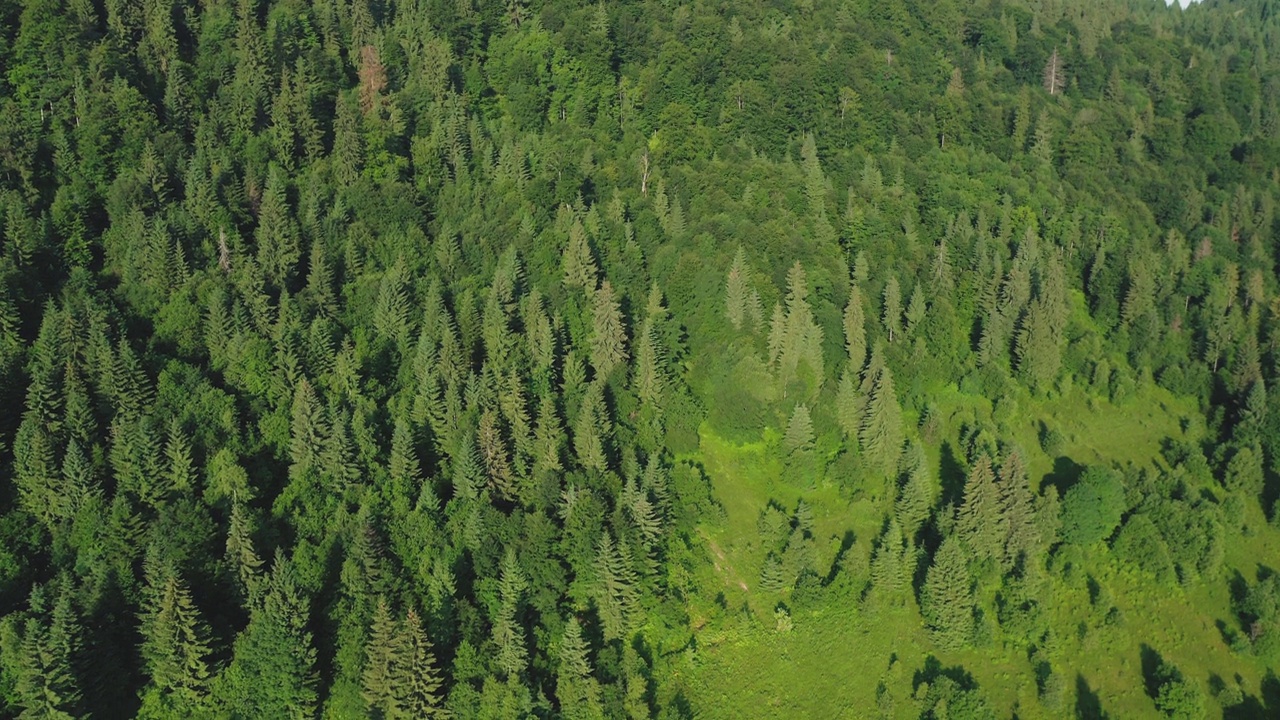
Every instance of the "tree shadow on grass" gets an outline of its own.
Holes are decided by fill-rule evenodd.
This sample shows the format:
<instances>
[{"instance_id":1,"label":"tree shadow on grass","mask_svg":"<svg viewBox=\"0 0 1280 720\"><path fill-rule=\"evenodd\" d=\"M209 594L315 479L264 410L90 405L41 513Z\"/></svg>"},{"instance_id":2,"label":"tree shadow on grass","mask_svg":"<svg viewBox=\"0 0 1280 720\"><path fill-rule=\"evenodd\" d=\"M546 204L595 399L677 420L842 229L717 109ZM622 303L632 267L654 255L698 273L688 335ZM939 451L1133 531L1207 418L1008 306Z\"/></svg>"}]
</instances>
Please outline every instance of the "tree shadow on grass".
<instances>
[{"instance_id":1,"label":"tree shadow on grass","mask_svg":"<svg viewBox=\"0 0 1280 720\"><path fill-rule=\"evenodd\" d=\"M1076 680L1076 717L1080 720L1107 720L1108 716L1103 710L1099 696L1091 689L1083 676L1078 674Z\"/></svg>"},{"instance_id":2,"label":"tree shadow on grass","mask_svg":"<svg viewBox=\"0 0 1280 720\"><path fill-rule=\"evenodd\" d=\"M1065 456L1059 456L1054 461L1053 471L1043 477L1040 488L1042 493L1046 487L1051 486L1056 488L1060 497L1078 480L1085 470L1084 466Z\"/></svg>"}]
</instances>

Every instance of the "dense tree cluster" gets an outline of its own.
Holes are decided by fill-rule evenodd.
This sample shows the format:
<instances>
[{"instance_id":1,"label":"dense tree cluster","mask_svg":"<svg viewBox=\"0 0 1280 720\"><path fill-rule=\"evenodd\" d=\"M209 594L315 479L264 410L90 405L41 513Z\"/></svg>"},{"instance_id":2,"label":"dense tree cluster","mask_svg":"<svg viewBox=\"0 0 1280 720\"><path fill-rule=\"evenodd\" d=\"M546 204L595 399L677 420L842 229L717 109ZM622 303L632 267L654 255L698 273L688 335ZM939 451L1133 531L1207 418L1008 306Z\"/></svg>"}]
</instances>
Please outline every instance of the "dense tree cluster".
<instances>
[{"instance_id":1,"label":"dense tree cluster","mask_svg":"<svg viewBox=\"0 0 1280 720\"><path fill-rule=\"evenodd\" d=\"M0 715L36 718L103 717L693 717L671 657L697 642L691 612L711 560L701 527L721 517L698 453L701 432L763 445L795 488L831 485L882 513L880 530L822 568L812 507L770 504L759 513L760 591L866 609L913 602L938 649L981 646L998 633L1041 654L1057 632L1039 612L1049 574L1068 575L1073 555L1106 545L1119 564L1163 587L1220 579L1227 544L1279 512L1280 423L1267 400L1280 372L1276 199L1280 199L1280 60L1269 54L1280 28L1269 2L1211 0L1186 13L1158 2L778 2L759 4L430 0L0 0L0 395L10 411L0 414ZM1062 480L1031 477L1013 428L1020 404L1084 392L1117 402L1153 386L1193 399L1204 416L1205 443L1171 440L1150 467L1093 466ZM1247 578L1236 600L1235 649L1274 661L1280 651L1280 592L1275 576ZM899 702L921 717L991 717L973 680L941 673ZM1199 717L1205 704L1198 682L1162 665L1153 702L1170 717ZM942 390L982 399L978 410L940 410ZM1047 427L1040 448L1057 460L1066 442ZM1039 685L1047 708L1063 693L1058 674ZM953 487L939 475L938 452L951 453Z\"/></svg>"}]
</instances>

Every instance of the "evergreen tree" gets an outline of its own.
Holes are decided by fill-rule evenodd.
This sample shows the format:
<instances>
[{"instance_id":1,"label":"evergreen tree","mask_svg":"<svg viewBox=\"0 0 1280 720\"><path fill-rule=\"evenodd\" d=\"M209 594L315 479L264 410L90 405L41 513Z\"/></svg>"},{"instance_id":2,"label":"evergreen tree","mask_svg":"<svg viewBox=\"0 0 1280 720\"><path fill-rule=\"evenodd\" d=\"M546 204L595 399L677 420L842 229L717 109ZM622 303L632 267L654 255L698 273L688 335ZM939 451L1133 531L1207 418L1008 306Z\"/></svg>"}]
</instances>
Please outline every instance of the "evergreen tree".
<instances>
[{"instance_id":1,"label":"evergreen tree","mask_svg":"<svg viewBox=\"0 0 1280 720\"><path fill-rule=\"evenodd\" d=\"M750 272L746 264L743 248L739 246L727 278L726 293L726 315L735 330L741 330L747 318L750 287Z\"/></svg>"},{"instance_id":2,"label":"evergreen tree","mask_svg":"<svg viewBox=\"0 0 1280 720\"><path fill-rule=\"evenodd\" d=\"M410 609L406 615L401 639L400 662L396 672L395 685L398 689L397 704L406 720L446 717L440 693L443 681L437 668L432 647L416 612Z\"/></svg>"},{"instance_id":3,"label":"evergreen tree","mask_svg":"<svg viewBox=\"0 0 1280 720\"><path fill-rule=\"evenodd\" d=\"M849 371L855 374L860 374L866 360L867 346L865 324L865 316L861 294L857 285L852 285L849 299L843 314L843 324Z\"/></svg>"},{"instance_id":4,"label":"evergreen tree","mask_svg":"<svg viewBox=\"0 0 1280 720\"><path fill-rule=\"evenodd\" d=\"M499 583L500 599L499 608L493 624L493 639L497 649L496 663L508 679L515 678L525 671L528 660L528 655L523 628L519 624L517 617L522 595L527 588L527 583L517 562L513 550L508 549L503 559Z\"/></svg>"},{"instance_id":5,"label":"evergreen tree","mask_svg":"<svg viewBox=\"0 0 1280 720\"><path fill-rule=\"evenodd\" d=\"M637 601L636 579L623 549L613 539L609 532L604 532L597 543L595 568L597 580L594 594L605 640L624 638L630 633Z\"/></svg>"},{"instance_id":6,"label":"evergreen tree","mask_svg":"<svg viewBox=\"0 0 1280 720\"><path fill-rule=\"evenodd\" d=\"M921 611L935 641L942 647L952 649L963 647L969 643L973 632L973 607L972 582L969 573L966 554L963 544L957 536L951 536L944 540L927 572L920 599Z\"/></svg>"},{"instance_id":7,"label":"evergreen tree","mask_svg":"<svg viewBox=\"0 0 1280 720\"><path fill-rule=\"evenodd\" d=\"M580 412L573 434L574 448L580 464L585 468L599 472L605 471L607 467L604 440L610 431L604 404L602 385L598 382L589 385L584 395Z\"/></svg>"},{"instance_id":8,"label":"evergreen tree","mask_svg":"<svg viewBox=\"0 0 1280 720\"><path fill-rule=\"evenodd\" d=\"M813 451L814 443L814 433L813 424L807 406L802 403L795 406L791 415L783 440L783 445L788 455L807 455Z\"/></svg>"},{"instance_id":9,"label":"evergreen tree","mask_svg":"<svg viewBox=\"0 0 1280 720\"><path fill-rule=\"evenodd\" d=\"M151 607L142 614L141 630L144 638L142 653L151 681L151 688L144 693L142 715L153 717L168 717L194 714L202 708L210 679L208 631L202 622L187 587L176 574L170 572L159 578L149 578L153 585L149 590Z\"/></svg>"},{"instance_id":10,"label":"evergreen tree","mask_svg":"<svg viewBox=\"0 0 1280 720\"><path fill-rule=\"evenodd\" d=\"M860 443L868 468L884 477L892 477L895 473L904 440L900 405L897 399L891 371L883 366L873 377L867 407L859 433Z\"/></svg>"},{"instance_id":11,"label":"evergreen tree","mask_svg":"<svg viewBox=\"0 0 1280 720\"><path fill-rule=\"evenodd\" d=\"M989 456L981 455L971 468L964 487L964 498L958 513L955 532L958 539L962 541L969 551L979 558L987 558L999 561L1003 559L1008 529L1001 511L999 492L995 483L995 476Z\"/></svg>"},{"instance_id":12,"label":"evergreen tree","mask_svg":"<svg viewBox=\"0 0 1280 720\"><path fill-rule=\"evenodd\" d=\"M562 716L572 720L597 720L605 717L601 701L599 684L593 676L588 655L588 647L582 633L582 628L576 617L570 617L566 623L559 649L556 691Z\"/></svg>"},{"instance_id":13,"label":"evergreen tree","mask_svg":"<svg viewBox=\"0 0 1280 720\"><path fill-rule=\"evenodd\" d=\"M232 717L255 718L307 718L314 714L317 700L315 663L316 657L311 634L307 629L309 618L308 603L298 587L291 564L281 555L277 555L260 604L252 611L248 625L236 640L230 664L219 679L215 695L222 704L221 714Z\"/></svg>"},{"instance_id":14,"label":"evergreen tree","mask_svg":"<svg viewBox=\"0 0 1280 720\"><path fill-rule=\"evenodd\" d=\"M894 342L895 334L900 332L902 320L902 303L900 286L896 276L891 274L885 286L883 295L882 320L890 343Z\"/></svg>"},{"instance_id":15,"label":"evergreen tree","mask_svg":"<svg viewBox=\"0 0 1280 720\"><path fill-rule=\"evenodd\" d=\"M365 661L361 677L362 695L369 711L375 717L387 718L408 717L400 703L402 699L398 685L407 658L402 656L403 648L398 641L396 625L385 599L381 597L375 606L365 647Z\"/></svg>"},{"instance_id":16,"label":"evergreen tree","mask_svg":"<svg viewBox=\"0 0 1280 720\"><path fill-rule=\"evenodd\" d=\"M895 516L906 538L912 541L928 516L932 505L933 483L928 473L927 462L923 448L918 442L913 441L909 444L905 462L907 468L905 480L900 486L895 504Z\"/></svg>"},{"instance_id":17,"label":"evergreen tree","mask_svg":"<svg viewBox=\"0 0 1280 720\"><path fill-rule=\"evenodd\" d=\"M609 280L605 280L595 292L592 311L591 360L597 378L606 378L614 368L627 362L629 357L626 346L626 339L619 304Z\"/></svg>"}]
</instances>

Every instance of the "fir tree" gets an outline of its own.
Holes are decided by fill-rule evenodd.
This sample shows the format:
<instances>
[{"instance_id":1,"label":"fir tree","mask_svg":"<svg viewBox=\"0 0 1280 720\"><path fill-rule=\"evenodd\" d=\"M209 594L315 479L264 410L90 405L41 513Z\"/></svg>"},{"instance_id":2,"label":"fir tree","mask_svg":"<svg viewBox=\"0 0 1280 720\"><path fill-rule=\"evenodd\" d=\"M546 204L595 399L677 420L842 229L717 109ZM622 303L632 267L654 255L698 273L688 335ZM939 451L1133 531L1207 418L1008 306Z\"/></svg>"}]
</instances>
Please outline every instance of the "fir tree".
<instances>
[{"instance_id":1,"label":"fir tree","mask_svg":"<svg viewBox=\"0 0 1280 720\"><path fill-rule=\"evenodd\" d=\"M565 626L564 634L561 640L558 658L556 693L562 716L568 720L603 720L604 712L601 703L601 689L592 672L588 655L588 647L582 633L582 628L576 617L570 617Z\"/></svg>"},{"instance_id":2,"label":"fir tree","mask_svg":"<svg viewBox=\"0 0 1280 720\"><path fill-rule=\"evenodd\" d=\"M416 720L446 717L440 693L443 682L434 657L431 644L415 611L410 609L405 618L399 655L400 663L396 670L395 685L398 689L397 704L406 720Z\"/></svg>"},{"instance_id":3,"label":"fir tree","mask_svg":"<svg viewBox=\"0 0 1280 720\"><path fill-rule=\"evenodd\" d=\"M362 695L369 711L376 717L393 718L404 716L403 709L400 704L401 698L397 685L406 659L402 655L403 648L398 642L395 622L384 598L379 598L374 610L364 651L365 655L364 667L361 676Z\"/></svg>"},{"instance_id":4,"label":"fir tree","mask_svg":"<svg viewBox=\"0 0 1280 720\"><path fill-rule=\"evenodd\" d=\"M626 346L626 338L619 305L611 284L606 279L595 292L592 311L591 360L597 378L606 378L614 368L627 362L629 357Z\"/></svg>"},{"instance_id":5,"label":"fir tree","mask_svg":"<svg viewBox=\"0 0 1280 720\"><path fill-rule=\"evenodd\" d=\"M1008 530L1001 512L999 495L990 458L982 454L974 464L970 471L964 487L964 498L957 517L956 536L964 543L968 550L980 558L1002 559Z\"/></svg>"},{"instance_id":6,"label":"fir tree","mask_svg":"<svg viewBox=\"0 0 1280 720\"><path fill-rule=\"evenodd\" d=\"M813 424L807 406L802 403L795 406L791 415L783 440L783 445L788 455L807 455L812 452L814 445L814 433Z\"/></svg>"},{"instance_id":7,"label":"fir tree","mask_svg":"<svg viewBox=\"0 0 1280 720\"><path fill-rule=\"evenodd\" d=\"M901 330L902 317L901 290L896 276L890 275L883 292L882 320L890 343L894 342L895 334Z\"/></svg>"},{"instance_id":8,"label":"fir tree","mask_svg":"<svg viewBox=\"0 0 1280 720\"><path fill-rule=\"evenodd\" d=\"M895 472L904 439L900 406L897 399L891 372L887 366L880 369L873 378L868 404L859 433L860 443L868 468L884 477L892 477Z\"/></svg>"},{"instance_id":9,"label":"fir tree","mask_svg":"<svg viewBox=\"0 0 1280 720\"><path fill-rule=\"evenodd\" d=\"M492 628L494 642L497 647L497 664L507 678L515 678L525 671L528 660L528 653L525 643L524 632L518 621L517 616L522 596L527 587L523 573L518 564L513 550L508 549L502 563L499 583L500 603Z\"/></svg>"},{"instance_id":10,"label":"fir tree","mask_svg":"<svg viewBox=\"0 0 1280 720\"><path fill-rule=\"evenodd\" d=\"M845 344L848 361L848 369L855 374L860 374L866 361L867 347L865 324L865 314L861 294L857 285L852 285L849 299L843 314L843 325L845 337Z\"/></svg>"},{"instance_id":11,"label":"fir tree","mask_svg":"<svg viewBox=\"0 0 1280 720\"><path fill-rule=\"evenodd\" d=\"M149 591L152 607L143 612L141 627L143 638L142 652L151 680L153 696L144 694L143 705L156 717L168 712L178 715L194 713L201 706L210 681L208 631L202 622L187 587L175 573L170 572L159 578L149 578L153 585Z\"/></svg>"},{"instance_id":12,"label":"fir tree","mask_svg":"<svg viewBox=\"0 0 1280 720\"><path fill-rule=\"evenodd\" d=\"M726 316L736 330L741 330L746 319L750 286L750 272L746 265L743 248L739 246L727 278L726 293Z\"/></svg>"},{"instance_id":13,"label":"fir tree","mask_svg":"<svg viewBox=\"0 0 1280 720\"><path fill-rule=\"evenodd\" d=\"M973 608L972 583L969 573L965 550L959 538L952 536L944 540L927 572L920 599L921 611L935 641L942 647L950 649L960 648L968 644L973 632Z\"/></svg>"}]
</instances>

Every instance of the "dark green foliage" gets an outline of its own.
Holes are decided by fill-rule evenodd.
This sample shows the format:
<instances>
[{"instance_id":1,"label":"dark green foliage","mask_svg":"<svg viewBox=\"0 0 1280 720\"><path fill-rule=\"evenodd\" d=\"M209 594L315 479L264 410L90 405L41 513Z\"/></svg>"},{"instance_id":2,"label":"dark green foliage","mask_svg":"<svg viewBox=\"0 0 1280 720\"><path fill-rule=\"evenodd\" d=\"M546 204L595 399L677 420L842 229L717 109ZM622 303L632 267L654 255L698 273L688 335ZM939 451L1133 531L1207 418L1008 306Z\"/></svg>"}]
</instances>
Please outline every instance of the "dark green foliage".
<instances>
[{"instance_id":1,"label":"dark green foliage","mask_svg":"<svg viewBox=\"0 0 1280 720\"><path fill-rule=\"evenodd\" d=\"M1275 242L1280 109L1275 17L1264 0L1203 3L1185 11L1136 2L875 3L679 3L0 0L0 430L0 717L692 717L702 671L723 657L702 642L790 628L800 638L818 618L914 622L913 590L938 646L1024 645L1055 664L1039 686L1047 715L1066 715L1074 627L1058 627L1043 594L1077 576L1104 539L1136 583L1223 583L1243 573L1233 648L1275 660L1275 580L1239 551L1276 521L1280 415L1267 409L1280 366ZM987 717L993 712L964 671L928 666L914 682L886 677L874 699L886 716ZM1172 672L1155 700L1170 715L1213 703ZM1183 414L1161 461L1127 438ZM755 480L795 512L767 505L751 537ZM1100 589L1085 623L1124 625ZM749 458L759 477L737 478L725 456ZM1071 458L1134 465L1078 473Z\"/></svg>"}]
</instances>

